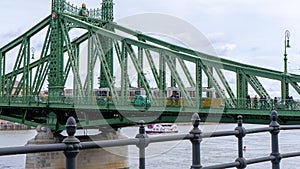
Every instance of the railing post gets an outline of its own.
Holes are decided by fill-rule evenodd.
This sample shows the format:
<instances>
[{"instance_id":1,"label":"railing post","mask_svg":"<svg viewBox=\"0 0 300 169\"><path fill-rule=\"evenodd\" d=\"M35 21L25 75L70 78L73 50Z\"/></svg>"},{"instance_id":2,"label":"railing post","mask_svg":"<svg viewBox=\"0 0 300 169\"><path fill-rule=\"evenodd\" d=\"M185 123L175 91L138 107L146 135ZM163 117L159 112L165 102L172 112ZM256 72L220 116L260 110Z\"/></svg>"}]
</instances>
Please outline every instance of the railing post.
<instances>
[{"instance_id":1,"label":"railing post","mask_svg":"<svg viewBox=\"0 0 300 169\"><path fill-rule=\"evenodd\" d=\"M148 145L148 141L147 143L146 138L148 138L148 136L145 132L145 128L144 126L145 122L142 120L141 120L137 123L140 125L139 130L139 134L136 135L136 138L139 138L139 144L137 146L139 149L139 169L145 169L145 149Z\"/></svg>"},{"instance_id":2,"label":"railing post","mask_svg":"<svg viewBox=\"0 0 300 169\"><path fill-rule=\"evenodd\" d=\"M273 127L273 130L270 131L271 135L271 141L272 151L271 156L274 156L275 158L276 159L272 160L272 169L280 169L280 164L281 156L279 152L279 142L278 135L280 131L279 129L279 125L277 121L278 117L277 111L273 110L270 115L271 121L269 127Z\"/></svg>"},{"instance_id":3,"label":"railing post","mask_svg":"<svg viewBox=\"0 0 300 169\"><path fill-rule=\"evenodd\" d=\"M68 118L66 125L66 129L68 136L63 141L67 146L67 150L64 151L65 157L66 155L66 169L76 169L76 156L78 155L79 151L79 145L80 141L74 136L76 132L76 122L75 120L72 116Z\"/></svg>"},{"instance_id":4,"label":"railing post","mask_svg":"<svg viewBox=\"0 0 300 169\"><path fill-rule=\"evenodd\" d=\"M202 132L201 131L198 127L199 127L200 119L198 113L194 113L191 120L192 120L193 128L190 132L190 134L192 134L195 136L190 140L192 143L192 164L191 169L200 169L202 168L201 163L201 159L200 144L202 140L201 135Z\"/></svg>"},{"instance_id":5,"label":"railing post","mask_svg":"<svg viewBox=\"0 0 300 169\"><path fill-rule=\"evenodd\" d=\"M238 158L235 160L241 164L236 168L238 169L242 169L246 168L247 164L247 163L244 157L243 156L243 138L246 134L246 130L245 129L242 125L243 119L242 121L242 116L240 115L236 118L238 118L237 123L238 121L238 126L234 129L237 130L239 133L235 136L238 137Z\"/></svg>"}]
</instances>

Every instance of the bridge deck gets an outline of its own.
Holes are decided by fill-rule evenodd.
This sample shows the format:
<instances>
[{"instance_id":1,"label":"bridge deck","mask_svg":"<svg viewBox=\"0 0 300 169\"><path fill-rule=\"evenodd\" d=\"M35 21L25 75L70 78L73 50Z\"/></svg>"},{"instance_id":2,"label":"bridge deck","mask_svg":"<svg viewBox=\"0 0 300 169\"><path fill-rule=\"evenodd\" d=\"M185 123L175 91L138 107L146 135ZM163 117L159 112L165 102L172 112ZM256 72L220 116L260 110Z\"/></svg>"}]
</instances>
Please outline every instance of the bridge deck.
<instances>
[{"instance_id":1,"label":"bridge deck","mask_svg":"<svg viewBox=\"0 0 300 169\"><path fill-rule=\"evenodd\" d=\"M53 131L60 131L64 129L66 121L69 116L72 116L76 118L78 128L98 128L110 126L115 129L121 127L136 125L138 121L143 119L147 123L180 122L189 122L192 114L198 112L202 122L211 122L232 123L236 122L237 116L242 115L245 123L264 124L269 124L269 115L272 109L258 109L236 108L226 108L222 107L218 108L199 108L184 106L153 106L147 107L128 105L119 105L109 104L97 105L96 103L92 104L88 102L84 103L64 102L56 102L51 103L47 102L9 102L10 101L4 103L0 103L0 118L6 120L36 127L41 124L47 126ZM300 115L299 110L278 109L278 120L280 124L289 124L287 125L299 124L300 120Z\"/></svg>"}]
</instances>

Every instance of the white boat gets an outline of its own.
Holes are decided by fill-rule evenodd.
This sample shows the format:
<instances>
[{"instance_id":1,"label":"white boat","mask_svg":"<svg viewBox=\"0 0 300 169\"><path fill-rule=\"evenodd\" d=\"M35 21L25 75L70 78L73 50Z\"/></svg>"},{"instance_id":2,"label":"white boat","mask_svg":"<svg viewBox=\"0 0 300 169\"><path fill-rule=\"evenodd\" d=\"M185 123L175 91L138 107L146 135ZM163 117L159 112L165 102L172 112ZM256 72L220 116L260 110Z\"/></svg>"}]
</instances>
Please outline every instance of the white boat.
<instances>
[{"instance_id":1,"label":"white boat","mask_svg":"<svg viewBox=\"0 0 300 169\"><path fill-rule=\"evenodd\" d=\"M168 123L158 123L154 124L150 124L146 126L145 130L147 134L151 134L164 133L177 133L178 131L177 125L176 124Z\"/></svg>"}]
</instances>

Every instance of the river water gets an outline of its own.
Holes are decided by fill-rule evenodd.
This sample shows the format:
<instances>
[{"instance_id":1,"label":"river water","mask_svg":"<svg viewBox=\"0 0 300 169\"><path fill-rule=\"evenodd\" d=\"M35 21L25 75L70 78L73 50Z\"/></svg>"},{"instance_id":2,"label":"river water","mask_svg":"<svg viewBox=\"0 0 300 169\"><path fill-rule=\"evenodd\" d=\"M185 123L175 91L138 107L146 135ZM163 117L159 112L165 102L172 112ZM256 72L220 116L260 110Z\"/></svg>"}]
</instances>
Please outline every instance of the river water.
<instances>
[{"instance_id":1,"label":"river water","mask_svg":"<svg viewBox=\"0 0 300 169\"><path fill-rule=\"evenodd\" d=\"M146 150L146 168L155 169L177 168L179 169L190 168L191 162L191 143L187 140L183 140L179 141L167 142L150 144ZM237 156L237 138L233 136L228 136L226 137L203 139L201 146L201 162L203 166L218 164L226 162L233 162ZM267 156L271 153L270 137L270 133L260 133L258 134L249 134L244 139L244 144L247 148L243 155L248 159ZM26 142L35 136L36 132L35 130L21 130L19 131L0 131L0 147L21 146L26 144ZM283 153L300 151L300 131L281 131L279 135L280 137L280 152ZM0 169L23 169L25 165L25 155L14 155L12 156L6 156L0 157ZM138 169L138 149L134 146L129 146L129 161L131 169ZM208 131L223 130L233 130L236 126L236 124L220 124L218 125L206 125L201 128L204 132ZM286 169L296 169L300 168L298 163L300 157L295 157L293 158L285 159L281 160L281 168ZM123 134L129 137L135 137L138 131L138 127L128 127L121 130ZM271 162L265 162L264 163L248 165L246 169L254 169L271 168ZM181 133L185 133L191 130L191 125L178 125L179 131ZM245 124L244 127L246 128L265 127L262 125ZM151 137L155 137L155 135L151 135Z\"/></svg>"}]
</instances>

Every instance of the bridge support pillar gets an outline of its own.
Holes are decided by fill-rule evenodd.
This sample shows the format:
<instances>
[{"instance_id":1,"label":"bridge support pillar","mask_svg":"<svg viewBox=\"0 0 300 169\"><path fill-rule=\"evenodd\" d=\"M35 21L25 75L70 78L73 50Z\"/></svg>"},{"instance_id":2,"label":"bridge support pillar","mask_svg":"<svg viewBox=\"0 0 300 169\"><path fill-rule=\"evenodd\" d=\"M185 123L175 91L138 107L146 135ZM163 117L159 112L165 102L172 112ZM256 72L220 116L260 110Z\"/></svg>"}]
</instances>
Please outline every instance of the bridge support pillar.
<instances>
[{"instance_id":1,"label":"bridge support pillar","mask_svg":"<svg viewBox=\"0 0 300 169\"><path fill-rule=\"evenodd\" d=\"M81 150L77 156L77 163L76 165L78 169L129 169L128 156L128 146L123 147L114 147L102 149L103 148L95 149L91 149ZM49 169L62 169L66 167L66 158L63 152L45 152L47 153L42 153L26 154L26 169L38 169L42 168ZM51 132L47 127L39 126L37 129L37 135L32 139L27 142L27 146L39 144L48 144L61 143L65 137L61 136L54 136ZM81 142L90 141L96 141L118 139L122 139L125 137L118 131L102 131L101 134L96 135L92 136L76 136Z\"/></svg>"}]
</instances>

